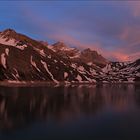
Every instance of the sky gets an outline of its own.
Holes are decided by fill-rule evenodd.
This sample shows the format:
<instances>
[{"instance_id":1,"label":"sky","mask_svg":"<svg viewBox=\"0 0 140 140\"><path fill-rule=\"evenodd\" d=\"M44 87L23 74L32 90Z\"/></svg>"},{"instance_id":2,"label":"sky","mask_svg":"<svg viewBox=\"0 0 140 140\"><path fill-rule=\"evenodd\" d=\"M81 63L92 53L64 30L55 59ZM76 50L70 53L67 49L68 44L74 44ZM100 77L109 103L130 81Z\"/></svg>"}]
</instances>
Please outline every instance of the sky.
<instances>
[{"instance_id":1,"label":"sky","mask_svg":"<svg viewBox=\"0 0 140 140\"><path fill-rule=\"evenodd\" d=\"M41 1L33 0L14 1L2 0L0 2L0 31L3 31L4 29L11 28L32 38L49 42L51 44L58 41L61 41L73 47L76 47L80 49L90 48L97 51L105 57L110 60L117 61L124 61L133 60L140 57L140 1L114 1L116 0L105 1L97 0L99 1L89 0L66 1L62 0L39 0Z\"/></svg>"}]
</instances>

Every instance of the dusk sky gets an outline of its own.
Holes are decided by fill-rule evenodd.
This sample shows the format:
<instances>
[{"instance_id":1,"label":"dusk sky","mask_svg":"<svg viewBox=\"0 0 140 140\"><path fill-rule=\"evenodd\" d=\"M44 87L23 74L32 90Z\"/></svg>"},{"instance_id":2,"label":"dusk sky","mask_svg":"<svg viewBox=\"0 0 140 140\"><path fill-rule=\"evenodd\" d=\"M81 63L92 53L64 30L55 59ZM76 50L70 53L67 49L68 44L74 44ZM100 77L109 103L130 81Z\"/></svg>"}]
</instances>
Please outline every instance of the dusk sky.
<instances>
[{"instance_id":1,"label":"dusk sky","mask_svg":"<svg viewBox=\"0 0 140 140\"><path fill-rule=\"evenodd\" d=\"M68 44L82 49L87 48L91 48L98 51L100 53L105 57L111 60L117 60L122 61L131 60L140 57L140 2L136 1L135 2L127 1L120 2L110 1L58 1L32 1L34 0L28 2L24 0L25 1L0 1L0 29L1 31L7 28L11 28L19 32L27 35L35 39L40 40L48 41L49 43L53 43L57 41L62 41Z\"/></svg>"}]
</instances>

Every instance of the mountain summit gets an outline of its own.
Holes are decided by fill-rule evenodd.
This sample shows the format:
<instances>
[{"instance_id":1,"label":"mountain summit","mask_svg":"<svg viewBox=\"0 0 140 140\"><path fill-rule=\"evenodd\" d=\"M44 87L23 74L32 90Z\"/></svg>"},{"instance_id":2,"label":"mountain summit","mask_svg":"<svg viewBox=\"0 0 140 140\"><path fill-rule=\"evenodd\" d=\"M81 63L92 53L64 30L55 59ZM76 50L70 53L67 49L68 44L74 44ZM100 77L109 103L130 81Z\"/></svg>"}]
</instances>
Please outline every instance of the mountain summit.
<instances>
[{"instance_id":1,"label":"mountain summit","mask_svg":"<svg viewBox=\"0 0 140 140\"><path fill-rule=\"evenodd\" d=\"M86 50L81 51L75 48L72 48L61 42L58 42L54 44L49 47L51 49L55 52L59 53L64 56L67 57L68 57L72 60L76 61L80 61L87 64L94 65L98 66L102 68L106 66L106 65L110 62L101 55L97 53L99 52L89 49L91 48L84 49Z\"/></svg>"},{"instance_id":2,"label":"mountain summit","mask_svg":"<svg viewBox=\"0 0 140 140\"><path fill-rule=\"evenodd\" d=\"M54 44L51 46L55 46L53 47L57 50L65 50L69 48L65 43L62 42L58 42Z\"/></svg>"},{"instance_id":3,"label":"mountain summit","mask_svg":"<svg viewBox=\"0 0 140 140\"><path fill-rule=\"evenodd\" d=\"M19 36L16 32L15 30L11 29L7 29L5 30L0 33L0 37L3 38L5 38L7 41L11 39L15 39L13 38L17 39L17 36Z\"/></svg>"},{"instance_id":4,"label":"mountain summit","mask_svg":"<svg viewBox=\"0 0 140 140\"><path fill-rule=\"evenodd\" d=\"M103 67L105 66L110 62L101 55L96 52L98 51L92 50L89 48L88 48L86 49L81 52L81 56L80 56L82 60L86 63L92 63L97 65L98 66Z\"/></svg>"},{"instance_id":5,"label":"mountain summit","mask_svg":"<svg viewBox=\"0 0 140 140\"><path fill-rule=\"evenodd\" d=\"M9 35L16 34L16 31L12 29L8 28L10 29L7 29L0 33L3 35Z\"/></svg>"}]
</instances>

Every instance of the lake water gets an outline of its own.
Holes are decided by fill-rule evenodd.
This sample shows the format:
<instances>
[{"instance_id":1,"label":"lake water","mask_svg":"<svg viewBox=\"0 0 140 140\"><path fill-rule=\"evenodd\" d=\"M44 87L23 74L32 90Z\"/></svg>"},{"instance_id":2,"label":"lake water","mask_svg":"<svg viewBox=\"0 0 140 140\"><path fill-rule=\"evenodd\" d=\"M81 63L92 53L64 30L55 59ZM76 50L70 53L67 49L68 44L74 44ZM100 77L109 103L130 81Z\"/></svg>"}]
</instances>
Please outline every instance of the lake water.
<instances>
[{"instance_id":1,"label":"lake water","mask_svg":"<svg viewBox=\"0 0 140 140\"><path fill-rule=\"evenodd\" d=\"M80 86L58 87L14 87L12 88L0 87L0 140L49 140L56 139L73 140L77 139L84 140L92 139L93 140L122 140L128 139L133 140L140 139L140 85L126 84L118 85L109 85L87 86Z\"/></svg>"}]
</instances>

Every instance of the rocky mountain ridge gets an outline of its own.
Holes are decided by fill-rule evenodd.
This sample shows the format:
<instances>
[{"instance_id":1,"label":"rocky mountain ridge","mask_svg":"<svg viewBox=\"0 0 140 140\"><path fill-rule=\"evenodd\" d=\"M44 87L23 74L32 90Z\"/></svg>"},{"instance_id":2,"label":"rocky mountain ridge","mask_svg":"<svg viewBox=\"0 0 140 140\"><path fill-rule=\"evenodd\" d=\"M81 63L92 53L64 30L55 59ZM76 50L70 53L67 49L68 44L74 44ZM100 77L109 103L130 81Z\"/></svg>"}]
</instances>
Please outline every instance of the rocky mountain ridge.
<instances>
[{"instance_id":1,"label":"rocky mountain ridge","mask_svg":"<svg viewBox=\"0 0 140 140\"><path fill-rule=\"evenodd\" d=\"M65 83L70 82L85 82L83 83L89 82L93 83L96 82L94 76L96 74L96 70L92 68L88 65L82 62L74 62L69 59L65 58L60 54L53 51L38 41L32 39L24 35L17 33L10 29L8 29L0 33L0 80L3 81L48 81L56 83L63 82Z\"/></svg>"},{"instance_id":2,"label":"rocky mountain ridge","mask_svg":"<svg viewBox=\"0 0 140 140\"><path fill-rule=\"evenodd\" d=\"M63 83L102 83L131 82L129 83L136 82L140 82L140 59L133 62L110 62L97 52L88 48L81 51L76 48L72 48L68 46L62 42L58 42L54 44L50 45L46 42L34 40L29 37L19 33L11 29L7 29L0 33L0 81L6 81L10 82L15 81L19 82L24 81L38 81L58 83L62 82Z\"/></svg>"}]
</instances>

